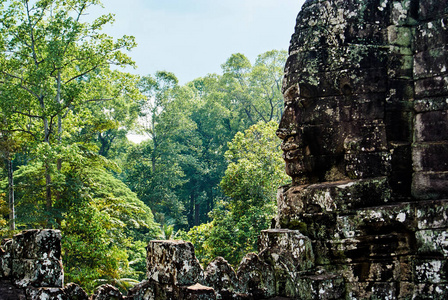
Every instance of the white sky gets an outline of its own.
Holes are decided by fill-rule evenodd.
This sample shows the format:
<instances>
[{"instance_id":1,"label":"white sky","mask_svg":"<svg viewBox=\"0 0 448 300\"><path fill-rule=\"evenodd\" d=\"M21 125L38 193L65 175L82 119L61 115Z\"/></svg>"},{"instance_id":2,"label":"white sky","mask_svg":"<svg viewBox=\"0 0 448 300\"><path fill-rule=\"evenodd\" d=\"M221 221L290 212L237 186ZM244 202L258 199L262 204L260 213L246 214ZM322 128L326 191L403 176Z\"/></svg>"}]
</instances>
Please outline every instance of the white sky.
<instances>
[{"instance_id":1,"label":"white sky","mask_svg":"<svg viewBox=\"0 0 448 300\"><path fill-rule=\"evenodd\" d=\"M138 66L137 70L128 71L142 75L153 74L158 70L164 70L172 72L178 77L181 84L210 73L221 73L220 65L224 63L231 54L239 52L245 54L253 63L258 54L274 49L288 49L290 38L294 31L295 20L304 0L125 0L103 0L104 9L91 11L92 16L98 13L114 13L116 21L113 26L105 29L107 33L119 38L123 35L131 35L135 36L138 46L129 53Z\"/></svg>"}]
</instances>

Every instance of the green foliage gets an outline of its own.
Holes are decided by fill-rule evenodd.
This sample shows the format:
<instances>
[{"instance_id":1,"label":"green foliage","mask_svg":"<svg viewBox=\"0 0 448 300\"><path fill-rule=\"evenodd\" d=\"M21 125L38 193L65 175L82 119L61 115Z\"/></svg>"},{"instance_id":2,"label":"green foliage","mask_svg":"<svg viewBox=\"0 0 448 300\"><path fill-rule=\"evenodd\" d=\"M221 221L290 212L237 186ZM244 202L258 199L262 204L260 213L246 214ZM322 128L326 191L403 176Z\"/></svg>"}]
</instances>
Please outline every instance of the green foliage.
<instances>
[{"instance_id":1,"label":"green foliage","mask_svg":"<svg viewBox=\"0 0 448 300\"><path fill-rule=\"evenodd\" d=\"M101 32L104 26L114 21L112 15L103 15L89 23L82 22L89 7L101 3L97 0L42 0L36 1L3 1L0 13L0 93L3 97L0 103L1 157L7 159L15 159L14 177L15 181L18 228L60 228L63 234L63 257L66 280L78 282L90 290L97 284L108 282L124 288L144 274L141 254L144 248L143 243L160 234L159 225L154 222L151 210L122 182L113 175L120 171L117 164L106 158L112 152L117 157L117 149L112 146L114 141L124 142L127 130L131 129L140 110L142 97L137 86L137 77L112 69L110 65L121 66L134 66L132 60L120 51L132 49L136 45L133 37L125 36L116 40ZM7 188L1 186L0 193L4 193Z\"/></svg>"},{"instance_id":2,"label":"green foliage","mask_svg":"<svg viewBox=\"0 0 448 300\"><path fill-rule=\"evenodd\" d=\"M195 247L195 254L203 266L205 267L216 257L212 255L212 250L209 246L207 242L210 236L210 232L214 225L210 222L208 223L204 223L200 225L192 227L188 232L184 231L179 231L177 238L183 240L192 242Z\"/></svg>"},{"instance_id":3,"label":"green foliage","mask_svg":"<svg viewBox=\"0 0 448 300\"><path fill-rule=\"evenodd\" d=\"M123 183L101 168L90 169L90 167L79 168L78 174L71 170L70 175L72 179L64 194L65 205L69 204L62 226L63 236L64 261L67 279L78 283L91 289L96 285L106 282L114 284L119 287L124 288L133 280L121 280L130 277L138 279L143 271L141 264L141 248L145 249L141 240L147 241L159 235L158 225L154 223L151 211Z\"/></svg>"},{"instance_id":4,"label":"green foliage","mask_svg":"<svg viewBox=\"0 0 448 300\"><path fill-rule=\"evenodd\" d=\"M49 0L27 1L1 1L0 22L0 157L10 163L14 181L17 222L17 228L60 228L63 234L63 257L66 280L77 282L91 291L97 285L107 282L123 289L145 277L145 243L152 238L174 238L179 229L192 229L188 232L182 231L179 235L196 243L198 256L204 264L219 254L235 264L245 253L255 249L255 240L259 230L267 228L274 211L274 194L283 179L282 164L274 131L281 113L282 101L280 86L286 52L274 50L261 54L253 64L242 54L234 54L222 65L223 75L211 74L180 87L176 75L165 71L141 78L116 70L110 66L134 66L132 60L121 51L132 49L136 45L133 37L126 36L116 40L102 32L103 27L113 22L112 14L103 15L88 23L82 21L89 7L101 3L97 0ZM13 185L5 178L0 187L0 231L4 228L8 214L6 196ZM145 134L149 139L141 144L131 145L125 135L131 130Z\"/></svg>"},{"instance_id":5,"label":"green foliage","mask_svg":"<svg viewBox=\"0 0 448 300\"><path fill-rule=\"evenodd\" d=\"M273 50L260 55L253 66L243 54L233 54L222 66L224 75L210 75L195 80L182 87L178 86L176 77L170 72L158 72L153 76L145 76L140 83L140 90L147 97L143 107L142 132L149 137L149 141L130 150L126 160L124 180L155 213L158 222L174 225L176 229L193 227L210 220L209 214L222 194L220 183L228 164L224 154L228 150L227 146L237 132L245 130L259 121L279 120L283 103L280 86L286 52Z\"/></svg>"},{"instance_id":6,"label":"green foliage","mask_svg":"<svg viewBox=\"0 0 448 300\"><path fill-rule=\"evenodd\" d=\"M276 190L287 178L283 171L283 165L278 139L275 135L277 123L272 121L268 123L261 122L252 126L243 133L236 134L229 146L225 156L230 162L221 183L224 192L227 198L219 203L211 214L213 221L201 227L195 227L183 236L194 243L197 248L198 255L204 262L215 256L222 256L235 266L245 254L256 250L256 242L260 231L268 228L275 213L275 200Z\"/></svg>"},{"instance_id":7,"label":"green foliage","mask_svg":"<svg viewBox=\"0 0 448 300\"><path fill-rule=\"evenodd\" d=\"M0 193L0 237L4 236L7 233L8 229L8 216L9 212L8 205L6 199L6 193Z\"/></svg>"}]
</instances>

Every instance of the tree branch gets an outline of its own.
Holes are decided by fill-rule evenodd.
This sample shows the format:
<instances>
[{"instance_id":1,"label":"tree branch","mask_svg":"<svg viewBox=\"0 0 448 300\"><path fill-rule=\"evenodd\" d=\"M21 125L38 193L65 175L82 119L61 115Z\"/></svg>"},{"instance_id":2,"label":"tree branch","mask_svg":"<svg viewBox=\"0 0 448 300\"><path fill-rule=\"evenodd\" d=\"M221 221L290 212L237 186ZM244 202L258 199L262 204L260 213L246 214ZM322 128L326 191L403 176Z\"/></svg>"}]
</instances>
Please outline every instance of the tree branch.
<instances>
[{"instance_id":1,"label":"tree branch","mask_svg":"<svg viewBox=\"0 0 448 300\"><path fill-rule=\"evenodd\" d=\"M13 130L9 130L7 131L14 132L23 132L30 135L36 140L37 140L37 138L35 134L28 130L22 129L11 129Z\"/></svg>"},{"instance_id":2,"label":"tree branch","mask_svg":"<svg viewBox=\"0 0 448 300\"><path fill-rule=\"evenodd\" d=\"M41 119L44 117L37 115L35 115L19 111L15 110L12 110L13 113L15 113L26 116L32 118L36 118Z\"/></svg>"},{"instance_id":3,"label":"tree branch","mask_svg":"<svg viewBox=\"0 0 448 300\"><path fill-rule=\"evenodd\" d=\"M24 79L18 76L11 74L8 73L3 71L0 71L0 73L1 73L9 77L14 78L19 80L23 83L27 83ZM38 95L30 89L25 86L21 84L19 87L28 92L35 97L39 98L39 95ZM8 83L4 81L0 81L0 83L4 84L8 84Z\"/></svg>"},{"instance_id":4,"label":"tree branch","mask_svg":"<svg viewBox=\"0 0 448 300\"><path fill-rule=\"evenodd\" d=\"M31 48L34 62L37 67L39 64L38 60L37 59L37 55L35 47L35 40L34 33L34 29L31 23L31 18L29 6L29 2L27 1L25 1L26 11L28 20L29 32L31 40Z\"/></svg>"},{"instance_id":5,"label":"tree branch","mask_svg":"<svg viewBox=\"0 0 448 300\"><path fill-rule=\"evenodd\" d=\"M99 67L99 65L95 65L95 66L87 70L86 71L75 76L66 81L64 84L67 84L72 81L77 79L78 78L79 78L93 71Z\"/></svg>"}]
</instances>

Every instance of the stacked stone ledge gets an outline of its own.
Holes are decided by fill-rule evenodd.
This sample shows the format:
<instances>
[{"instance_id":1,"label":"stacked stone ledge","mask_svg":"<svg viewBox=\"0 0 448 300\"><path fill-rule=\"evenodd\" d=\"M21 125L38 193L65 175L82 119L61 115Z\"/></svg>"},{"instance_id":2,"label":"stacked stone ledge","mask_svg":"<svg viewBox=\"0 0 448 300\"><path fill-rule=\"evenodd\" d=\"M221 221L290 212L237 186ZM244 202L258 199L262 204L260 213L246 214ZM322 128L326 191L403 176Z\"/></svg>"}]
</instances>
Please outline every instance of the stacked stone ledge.
<instances>
[{"instance_id":1,"label":"stacked stone ledge","mask_svg":"<svg viewBox=\"0 0 448 300\"><path fill-rule=\"evenodd\" d=\"M195 255L193 246L190 242L176 241L162 241L154 240L149 243L147 249L147 280L139 284L130 291L129 296L133 299L216 299L216 297L214 289L203 285L204 281L204 272L200 264Z\"/></svg>"},{"instance_id":2,"label":"stacked stone ledge","mask_svg":"<svg viewBox=\"0 0 448 300\"><path fill-rule=\"evenodd\" d=\"M10 239L2 242L0 254L0 300L9 300L18 299L22 300L59 299L88 299L86 294L77 285L71 284L64 288L63 285L63 270L61 258L61 233L57 230L26 230ZM82 295L85 297L73 297L76 295Z\"/></svg>"}]
</instances>

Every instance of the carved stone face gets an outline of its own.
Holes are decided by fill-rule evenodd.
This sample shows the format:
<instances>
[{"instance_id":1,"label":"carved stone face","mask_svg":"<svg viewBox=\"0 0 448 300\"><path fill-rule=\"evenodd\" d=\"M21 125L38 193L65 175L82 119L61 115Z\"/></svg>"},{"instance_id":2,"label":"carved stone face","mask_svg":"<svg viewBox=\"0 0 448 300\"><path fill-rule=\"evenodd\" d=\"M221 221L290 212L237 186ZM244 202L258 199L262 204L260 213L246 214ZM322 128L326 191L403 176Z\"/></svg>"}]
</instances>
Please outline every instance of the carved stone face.
<instances>
[{"instance_id":1,"label":"carved stone face","mask_svg":"<svg viewBox=\"0 0 448 300\"><path fill-rule=\"evenodd\" d=\"M385 106L388 89L387 51L377 45L388 44L387 35L382 35L383 29L372 20L372 24L355 25L363 22L345 22L344 17L362 20L365 16L366 9L353 7L355 2L350 2L334 0L325 2L307 1L299 15L295 33L291 38L290 54L285 67L285 75L283 84L284 112L276 134L282 139L283 156L286 163L286 173L291 176L295 185L319 182L382 176L386 176L387 144L385 122Z\"/></svg>"},{"instance_id":2,"label":"carved stone face","mask_svg":"<svg viewBox=\"0 0 448 300\"><path fill-rule=\"evenodd\" d=\"M306 82L305 79L297 79L301 82L290 86L284 93L285 104L284 112L276 134L283 140L282 144L283 156L286 163L286 173L293 178L294 184L301 184L326 181L332 176L336 179L343 179L344 145L345 134L342 130L348 126L342 120L344 97L340 95L328 96L319 91L319 87Z\"/></svg>"}]
</instances>

